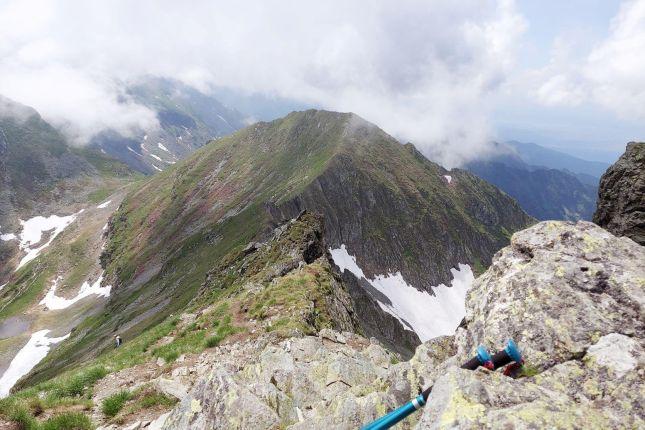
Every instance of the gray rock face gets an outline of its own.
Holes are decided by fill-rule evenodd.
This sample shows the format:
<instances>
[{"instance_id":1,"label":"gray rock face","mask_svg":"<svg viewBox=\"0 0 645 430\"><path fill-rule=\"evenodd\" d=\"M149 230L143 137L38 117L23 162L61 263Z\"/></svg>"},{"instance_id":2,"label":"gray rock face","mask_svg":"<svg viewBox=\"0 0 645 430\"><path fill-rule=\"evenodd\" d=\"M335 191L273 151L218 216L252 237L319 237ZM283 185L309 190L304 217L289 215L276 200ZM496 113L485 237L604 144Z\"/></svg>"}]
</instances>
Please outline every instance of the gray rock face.
<instances>
[{"instance_id":1,"label":"gray rock face","mask_svg":"<svg viewBox=\"0 0 645 430\"><path fill-rule=\"evenodd\" d=\"M627 146L626 151L615 164L610 167L602 177L600 183L598 205L593 221L618 236L627 236L641 245L645 245L645 143L630 142Z\"/></svg>"},{"instance_id":2,"label":"gray rock face","mask_svg":"<svg viewBox=\"0 0 645 430\"><path fill-rule=\"evenodd\" d=\"M496 350L509 338L514 338L522 348L531 376L515 380L499 374L481 371L469 372L449 365L435 383L433 391L418 428L638 428L643 426L644 411L640 399L643 395L644 333L643 307L645 303L645 250L627 238L618 238L590 223L544 222L513 235L511 245L498 253L488 271L476 280L468 296L465 328L460 328L454 337L454 347L458 352L455 364L463 361L479 343Z\"/></svg>"},{"instance_id":3,"label":"gray rock face","mask_svg":"<svg viewBox=\"0 0 645 430\"><path fill-rule=\"evenodd\" d=\"M414 397L422 386L434 385L427 407L398 425L400 429L512 429L643 428L645 424L644 398L645 351L643 308L645 304L645 249L627 238L618 238L590 222L543 222L512 236L511 245L497 253L490 268L475 282L467 298L467 317L455 335L437 338L420 345L411 359L401 363L381 346L358 335L323 329L319 335L278 341L270 339L250 341L242 345L223 346L212 355L200 380L166 421L164 428L356 429ZM521 346L526 362L524 373L516 379L485 370L469 371L458 367L469 358L480 343L496 351L511 337Z\"/></svg>"},{"instance_id":4,"label":"gray rock face","mask_svg":"<svg viewBox=\"0 0 645 430\"><path fill-rule=\"evenodd\" d=\"M194 429L266 429L289 428L294 429L355 428L373 419L408 398L410 387L399 365L393 364L396 358L380 346L352 333L323 330L318 337L309 336L269 344L265 341L248 342L232 351L222 348L211 357L211 369L166 420L163 429L187 428Z\"/></svg>"}]
</instances>

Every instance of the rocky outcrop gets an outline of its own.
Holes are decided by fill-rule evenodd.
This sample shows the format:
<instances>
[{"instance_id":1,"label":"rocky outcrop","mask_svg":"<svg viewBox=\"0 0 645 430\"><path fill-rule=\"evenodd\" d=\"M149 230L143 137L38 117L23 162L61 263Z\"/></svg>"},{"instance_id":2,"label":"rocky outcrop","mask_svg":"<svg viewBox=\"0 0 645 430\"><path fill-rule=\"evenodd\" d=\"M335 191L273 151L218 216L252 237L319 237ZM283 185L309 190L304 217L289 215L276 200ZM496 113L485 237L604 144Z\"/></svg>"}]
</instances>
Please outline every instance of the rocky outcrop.
<instances>
[{"instance_id":1,"label":"rocky outcrop","mask_svg":"<svg viewBox=\"0 0 645 430\"><path fill-rule=\"evenodd\" d=\"M430 374L438 374L430 400L418 428L636 428L643 427L645 415L640 399L643 393L643 355L645 322L643 318L645 275L645 250L627 238L619 238L588 222L576 223L544 222L513 236L511 245L498 253L488 271L476 280L467 299L467 314L464 325L454 336L454 347L459 353ZM479 343L496 350L509 338L513 338L521 345L526 361L527 377L514 380L496 373L464 371L453 366L466 358Z\"/></svg>"},{"instance_id":2,"label":"rocky outcrop","mask_svg":"<svg viewBox=\"0 0 645 430\"><path fill-rule=\"evenodd\" d=\"M630 142L627 146L626 151L615 164L610 167L602 177L600 183L598 203L597 208L593 221L618 236L627 236L641 245L645 245L645 143Z\"/></svg>"},{"instance_id":3,"label":"rocky outcrop","mask_svg":"<svg viewBox=\"0 0 645 430\"><path fill-rule=\"evenodd\" d=\"M627 238L618 238L591 223L544 222L514 235L510 246L499 252L488 270L474 284L467 299L467 316L455 335L434 339L420 346L411 360L398 363L395 357L378 344L353 334L322 330L319 335L225 347L211 357L203 375L166 421L165 428L351 429L359 427L415 396L421 387L434 384L427 407L401 424L401 429L556 428L641 428L645 423L645 412L642 407L644 366L644 327L645 250ZM514 379L499 372L465 370L458 368L480 343L495 351L509 338L514 338L523 350L526 362L523 374Z\"/></svg>"}]
</instances>

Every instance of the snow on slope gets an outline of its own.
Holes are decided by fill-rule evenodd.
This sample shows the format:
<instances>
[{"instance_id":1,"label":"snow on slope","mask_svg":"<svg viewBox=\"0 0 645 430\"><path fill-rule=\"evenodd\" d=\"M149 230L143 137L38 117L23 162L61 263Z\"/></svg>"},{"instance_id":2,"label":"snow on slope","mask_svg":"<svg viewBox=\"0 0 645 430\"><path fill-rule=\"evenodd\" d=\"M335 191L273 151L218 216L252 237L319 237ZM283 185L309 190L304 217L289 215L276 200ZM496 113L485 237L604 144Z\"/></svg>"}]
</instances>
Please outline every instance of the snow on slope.
<instances>
[{"instance_id":1,"label":"snow on slope","mask_svg":"<svg viewBox=\"0 0 645 430\"><path fill-rule=\"evenodd\" d=\"M97 209L103 209L107 207L111 202L111 200L108 200L104 202L97 206Z\"/></svg>"},{"instance_id":2,"label":"snow on slope","mask_svg":"<svg viewBox=\"0 0 645 430\"><path fill-rule=\"evenodd\" d=\"M4 373L0 378L0 398L5 397L9 394L10 390L21 377L25 375L39 363L48 353L52 345L60 342L68 338L71 334L56 338L48 338L47 334L51 331L46 329L34 333L26 344L13 359Z\"/></svg>"},{"instance_id":3,"label":"snow on slope","mask_svg":"<svg viewBox=\"0 0 645 430\"><path fill-rule=\"evenodd\" d=\"M22 231L20 234L20 241L19 248L26 254L15 269L16 271L39 255L43 249L49 246L52 242L66 227L70 225L83 210L68 216L60 217L56 215L52 215L48 217L38 216L32 218L26 221L20 220ZM49 238L44 244L37 246L41 241L43 232L51 231Z\"/></svg>"},{"instance_id":4,"label":"snow on slope","mask_svg":"<svg viewBox=\"0 0 645 430\"><path fill-rule=\"evenodd\" d=\"M338 249L330 249L333 261L339 267L341 271L348 270L358 278L364 278L375 288L389 299L391 304L378 302L382 309L396 317L403 323L404 327L410 325L422 342L440 336L453 334L465 315L465 296L475 278L469 265L459 264L459 269L451 269L453 279L450 288L442 284L433 288L434 296L424 291L420 291L408 284L399 272L394 274L378 275L372 280L366 278L363 271L358 265L355 257L350 255L344 244Z\"/></svg>"},{"instance_id":5,"label":"snow on slope","mask_svg":"<svg viewBox=\"0 0 645 430\"><path fill-rule=\"evenodd\" d=\"M5 241L9 241L17 239L17 236L13 233L7 233L5 234L1 233L1 229L0 232L0 240Z\"/></svg>"},{"instance_id":6,"label":"snow on slope","mask_svg":"<svg viewBox=\"0 0 645 430\"><path fill-rule=\"evenodd\" d=\"M87 280L83 283L77 295L69 300L63 297L55 296L56 289L61 279L60 277L56 278L46 296L42 299L40 303L46 306L50 310L57 310L64 309L70 306L84 298L92 295L96 295L105 297L109 297L112 286L108 285L101 288L101 283L103 279L103 275L102 273L92 285Z\"/></svg>"},{"instance_id":7,"label":"snow on slope","mask_svg":"<svg viewBox=\"0 0 645 430\"><path fill-rule=\"evenodd\" d=\"M157 144L160 149L166 152L170 152L162 143L158 142Z\"/></svg>"}]
</instances>

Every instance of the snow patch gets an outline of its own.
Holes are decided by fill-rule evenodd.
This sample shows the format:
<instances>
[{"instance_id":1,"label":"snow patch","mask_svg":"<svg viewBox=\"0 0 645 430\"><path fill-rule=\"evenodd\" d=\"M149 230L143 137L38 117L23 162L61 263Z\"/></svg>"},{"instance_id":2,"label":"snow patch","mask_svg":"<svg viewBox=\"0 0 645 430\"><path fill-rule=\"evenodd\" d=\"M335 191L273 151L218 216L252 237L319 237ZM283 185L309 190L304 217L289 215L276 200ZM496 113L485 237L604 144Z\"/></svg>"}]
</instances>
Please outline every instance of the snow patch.
<instances>
[{"instance_id":1,"label":"snow patch","mask_svg":"<svg viewBox=\"0 0 645 430\"><path fill-rule=\"evenodd\" d=\"M452 180L452 176L448 175L444 175L444 177L447 181L449 185L450 184Z\"/></svg>"},{"instance_id":2,"label":"snow patch","mask_svg":"<svg viewBox=\"0 0 645 430\"><path fill-rule=\"evenodd\" d=\"M26 253L18 265L16 271L29 262L37 257L43 249L49 246L52 242L66 227L70 225L83 210L68 216L60 217L56 215L52 215L48 217L38 216L32 218L26 221L20 220L22 227L22 231L20 234L20 242L19 246L22 251ZM41 242L42 234L48 231L52 231L48 241L39 247L33 248Z\"/></svg>"},{"instance_id":3,"label":"snow patch","mask_svg":"<svg viewBox=\"0 0 645 430\"><path fill-rule=\"evenodd\" d=\"M68 338L71 334L56 338L48 338L47 335L51 330L45 329L32 334L28 342L18 353L13 359L8 367L0 379L0 398L8 396L11 389L19 379L25 375L39 363L48 353L52 345L60 342Z\"/></svg>"},{"instance_id":4,"label":"snow patch","mask_svg":"<svg viewBox=\"0 0 645 430\"><path fill-rule=\"evenodd\" d=\"M92 285L87 280L83 283L77 295L71 299L67 299L63 297L56 296L55 292L59 282L63 278L57 277L54 281L52 286L46 295L39 303L45 305L48 310L58 310L67 308L82 299L91 295L96 295L105 297L109 297L112 286L100 287L103 279L103 275L102 273Z\"/></svg>"},{"instance_id":5,"label":"snow patch","mask_svg":"<svg viewBox=\"0 0 645 430\"><path fill-rule=\"evenodd\" d=\"M107 200L109 201L106 201L97 206L97 209L103 209L107 207L111 202L111 200Z\"/></svg>"},{"instance_id":6,"label":"snow patch","mask_svg":"<svg viewBox=\"0 0 645 430\"><path fill-rule=\"evenodd\" d=\"M147 134L143 136L143 141L146 141L148 139L148 135Z\"/></svg>"},{"instance_id":7,"label":"snow patch","mask_svg":"<svg viewBox=\"0 0 645 430\"><path fill-rule=\"evenodd\" d=\"M13 233L8 233L2 234L0 229L0 240L5 241L9 241L17 239L17 236ZM0 227L1 229L1 225Z\"/></svg>"},{"instance_id":8,"label":"snow patch","mask_svg":"<svg viewBox=\"0 0 645 430\"><path fill-rule=\"evenodd\" d=\"M338 249L330 249L333 261L339 267L341 271L348 270L358 278L364 278L376 289L387 297L392 304L378 302L381 308L385 311L398 318L406 328L411 327L423 342L436 337L453 334L465 315L465 296L474 279L474 275L469 265L459 264L459 269L451 268L452 277L451 287L441 284L433 288L434 296L424 291L420 291L407 283L399 271L394 274L378 275L372 280L366 278L363 271L358 265L354 256L350 255L344 244Z\"/></svg>"},{"instance_id":9,"label":"snow patch","mask_svg":"<svg viewBox=\"0 0 645 430\"><path fill-rule=\"evenodd\" d=\"M151 156L158 161L164 162L164 160L163 160L159 157L154 154L150 153L150 157Z\"/></svg>"},{"instance_id":10,"label":"snow patch","mask_svg":"<svg viewBox=\"0 0 645 430\"><path fill-rule=\"evenodd\" d=\"M136 151L129 146L127 146L127 149L132 152L139 156L141 156L141 154Z\"/></svg>"},{"instance_id":11,"label":"snow patch","mask_svg":"<svg viewBox=\"0 0 645 430\"><path fill-rule=\"evenodd\" d=\"M9 241L17 239L17 237L16 235L12 233L7 233L9 234L4 234L0 235L0 240L5 241Z\"/></svg>"},{"instance_id":12,"label":"snow patch","mask_svg":"<svg viewBox=\"0 0 645 430\"><path fill-rule=\"evenodd\" d=\"M0 292L5 286L9 283L4 283L6 284L0 285Z\"/></svg>"},{"instance_id":13,"label":"snow patch","mask_svg":"<svg viewBox=\"0 0 645 430\"><path fill-rule=\"evenodd\" d=\"M158 142L157 145L160 149L164 151L169 153L170 151L160 142Z\"/></svg>"},{"instance_id":14,"label":"snow patch","mask_svg":"<svg viewBox=\"0 0 645 430\"><path fill-rule=\"evenodd\" d=\"M154 169L156 169L156 170L161 172L163 170L161 169L155 165L153 164L151 164Z\"/></svg>"}]
</instances>

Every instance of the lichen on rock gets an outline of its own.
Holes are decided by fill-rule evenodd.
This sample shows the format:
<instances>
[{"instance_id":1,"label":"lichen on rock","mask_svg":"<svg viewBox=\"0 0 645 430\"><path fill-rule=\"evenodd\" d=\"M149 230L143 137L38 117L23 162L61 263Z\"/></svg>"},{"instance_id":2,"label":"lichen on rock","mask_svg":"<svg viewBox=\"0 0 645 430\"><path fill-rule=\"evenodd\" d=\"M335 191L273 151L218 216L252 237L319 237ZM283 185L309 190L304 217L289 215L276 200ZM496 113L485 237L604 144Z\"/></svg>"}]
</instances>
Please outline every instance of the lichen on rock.
<instances>
[{"instance_id":1,"label":"lichen on rock","mask_svg":"<svg viewBox=\"0 0 645 430\"><path fill-rule=\"evenodd\" d=\"M375 341L354 333L323 328L311 336L301 335L285 339L270 333L235 344L221 346L204 357L203 374L167 420L164 428L356 429L415 397L421 388L434 385L426 407L399 424L400 429L465 429L496 428L535 429L540 428L573 429L642 428L645 424L642 400L645 396L643 359L645 249L627 238L618 238L590 222L543 222L512 236L511 244L496 255L490 268L476 280L468 295L466 317L455 335L436 338L419 346L410 361L404 361ZM483 368L472 372L458 367L472 356L479 343L496 352L510 337L521 346L526 361L525 372L515 379ZM201 406L198 412L192 406L195 401Z\"/></svg>"}]
</instances>

